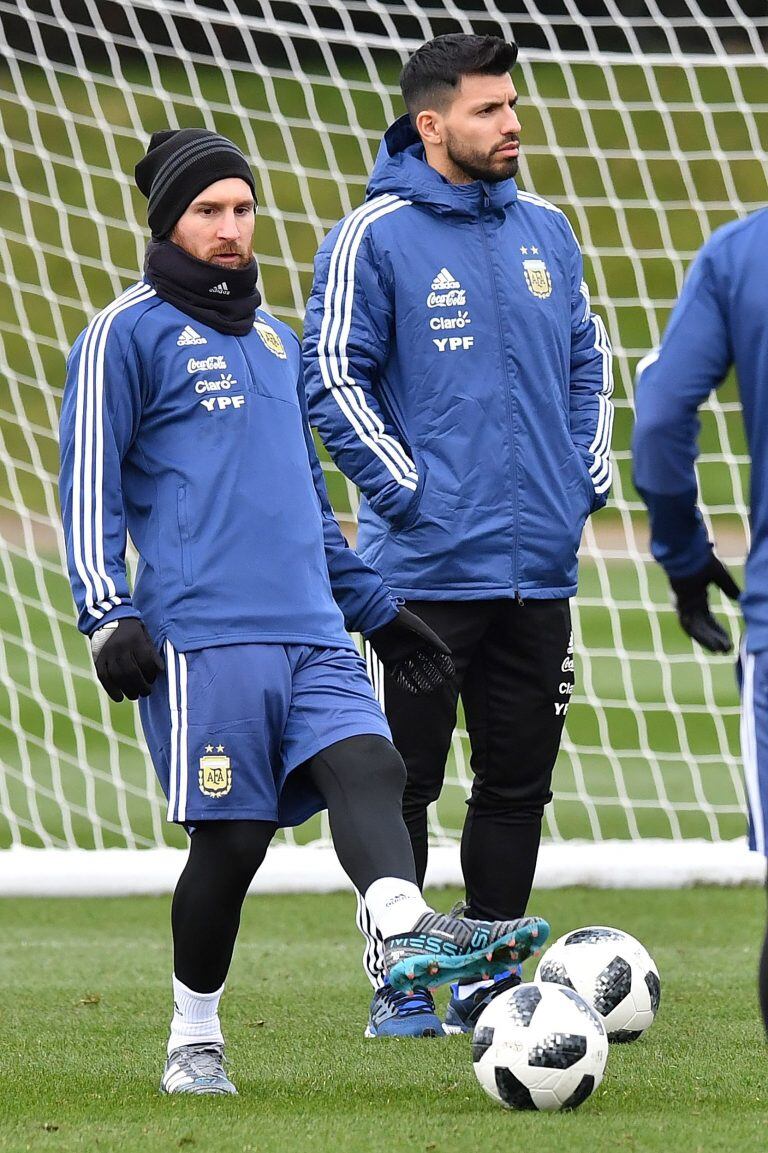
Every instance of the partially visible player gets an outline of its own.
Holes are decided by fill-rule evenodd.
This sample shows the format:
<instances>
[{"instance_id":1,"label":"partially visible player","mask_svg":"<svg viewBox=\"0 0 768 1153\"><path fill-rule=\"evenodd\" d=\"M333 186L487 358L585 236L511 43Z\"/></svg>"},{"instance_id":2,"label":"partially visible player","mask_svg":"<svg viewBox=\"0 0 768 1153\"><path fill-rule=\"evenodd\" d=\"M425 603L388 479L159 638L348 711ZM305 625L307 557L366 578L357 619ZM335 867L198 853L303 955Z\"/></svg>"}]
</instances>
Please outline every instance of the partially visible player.
<instances>
[{"instance_id":1,"label":"partially visible player","mask_svg":"<svg viewBox=\"0 0 768 1153\"><path fill-rule=\"evenodd\" d=\"M659 349L648 355L639 367L633 447L635 483L650 511L652 553L668 575L682 629L710 652L726 653L732 649L730 636L713 615L709 603L710 585L738 600L740 588L714 552L697 505L695 463L698 453L699 407L735 366L751 464L751 544L745 570L746 586L740 602L746 626L738 666L741 701L741 743L749 805L749 835L751 847L767 854L768 794L768 276L768 209L720 228L702 248L690 270ZM763 1019L768 1031L768 927L760 961L760 997Z\"/></svg>"},{"instance_id":2,"label":"partially visible player","mask_svg":"<svg viewBox=\"0 0 768 1153\"><path fill-rule=\"evenodd\" d=\"M387 968L394 987L440 983L465 972L496 971L546 938L546 924L535 919L499 924L434 915L421 897L401 808L404 769L345 623L366 635L396 679L413 690L438 686L452 668L446 647L417 617L397 605L378 574L347 547L330 509L306 416L299 343L291 330L261 310L253 248L255 181L246 159L231 141L212 132L193 129L155 133L135 172L153 230L143 278L94 317L70 354L61 421L61 495L70 574L81 630L90 637L98 678L113 700L140 699L142 725L168 805L168 818L191 833L190 854L172 901L174 1011L161 1089L168 1093L230 1094L218 1009L238 930L242 900L278 826L296 824L327 806L334 845L343 867L385 926ZM138 578L132 594L124 568L127 531L140 553ZM273 965L277 976L297 962L288 954Z\"/></svg>"}]
</instances>

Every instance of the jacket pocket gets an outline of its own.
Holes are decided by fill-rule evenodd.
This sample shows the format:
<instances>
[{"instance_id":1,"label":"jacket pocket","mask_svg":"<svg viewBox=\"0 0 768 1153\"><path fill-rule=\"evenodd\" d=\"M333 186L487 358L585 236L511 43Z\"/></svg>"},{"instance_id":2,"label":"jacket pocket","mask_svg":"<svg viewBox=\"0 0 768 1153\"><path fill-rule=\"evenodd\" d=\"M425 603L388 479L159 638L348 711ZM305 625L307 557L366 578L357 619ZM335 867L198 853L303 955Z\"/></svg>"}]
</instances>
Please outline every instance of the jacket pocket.
<instances>
[{"instance_id":1,"label":"jacket pocket","mask_svg":"<svg viewBox=\"0 0 768 1153\"><path fill-rule=\"evenodd\" d=\"M189 523L187 486L182 484L177 489L177 515L180 538L180 547L183 579L186 587L190 587L193 583L193 577Z\"/></svg>"},{"instance_id":2,"label":"jacket pocket","mask_svg":"<svg viewBox=\"0 0 768 1153\"><path fill-rule=\"evenodd\" d=\"M592 479L587 466L580 454L578 450L574 446L573 455L573 462L577 471L582 493L586 504L586 510L585 519L591 512L594 506L595 498L595 491Z\"/></svg>"},{"instance_id":3,"label":"jacket pocket","mask_svg":"<svg viewBox=\"0 0 768 1153\"><path fill-rule=\"evenodd\" d=\"M423 462L416 462L419 470L419 482L411 500L407 506L403 515L395 520L390 520L390 529L392 533L397 534L407 531L414 527L419 515L425 491L428 473L426 467Z\"/></svg>"}]
</instances>

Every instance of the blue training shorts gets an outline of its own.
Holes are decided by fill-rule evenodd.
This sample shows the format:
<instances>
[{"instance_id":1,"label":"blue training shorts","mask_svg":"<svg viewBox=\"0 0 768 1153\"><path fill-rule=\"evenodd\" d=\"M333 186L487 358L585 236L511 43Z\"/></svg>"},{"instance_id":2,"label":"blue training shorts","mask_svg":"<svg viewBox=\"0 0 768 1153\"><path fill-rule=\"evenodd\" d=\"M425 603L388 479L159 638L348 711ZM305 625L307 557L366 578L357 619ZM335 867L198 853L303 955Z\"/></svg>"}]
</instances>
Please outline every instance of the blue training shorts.
<instances>
[{"instance_id":1,"label":"blue training shorts","mask_svg":"<svg viewBox=\"0 0 768 1153\"><path fill-rule=\"evenodd\" d=\"M768 651L750 653L742 646L737 669L741 696L741 748L749 813L749 844L752 849L768 855L766 838L768 831Z\"/></svg>"},{"instance_id":2,"label":"blue training shorts","mask_svg":"<svg viewBox=\"0 0 768 1153\"><path fill-rule=\"evenodd\" d=\"M293 773L311 757L336 742L355 735L377 734L392 740L388 724L376 700L361 657L353 650L290 644L236 644L180 653L167 640L164 651L166 671L157 678L150 696L140 700L141 721L158 778L168 801L168 820L191 825L203 820L237 819L275 821L284 827L299 824L326 806L306 772Z\"/></svg>"}]
</instances>

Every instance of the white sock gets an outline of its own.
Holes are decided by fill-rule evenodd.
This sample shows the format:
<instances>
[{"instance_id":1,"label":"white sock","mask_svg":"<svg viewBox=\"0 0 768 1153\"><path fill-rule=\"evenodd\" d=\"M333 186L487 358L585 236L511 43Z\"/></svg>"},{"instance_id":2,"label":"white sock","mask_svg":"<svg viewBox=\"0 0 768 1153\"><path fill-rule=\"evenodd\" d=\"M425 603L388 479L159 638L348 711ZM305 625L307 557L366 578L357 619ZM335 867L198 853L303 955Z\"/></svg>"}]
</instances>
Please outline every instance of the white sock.
<instances>
[{"instance_id":1,"label":"white sock","mask_svg":"<svg viewBox=\"0 0 768 1153\"><path fill-rule=\"evenodd\" d=\"M373 882L364 894L364 901L383 938L387 938L401 933L406 933L412 929L421 915L432 911L425 901L421 892L415 883L392 877L383 877Z\"/></svg>"},{"instance_id":2,"label":"white sock","mask_svg":"<svg viewBox=\"0 0 768 1153\"><path fill-rule=\"evenodd\" d=\"M456 984L454 995L459 1001L469 997L479 989L492 987L495 983L493 979L472 982Z\"/></svg>"},{"instance_id":3,"label":"white sock","mask_svg":"<svg viewBox=\"0 0 768 1153\"><path fill-rule=\"evenodd\" d=\"M187 987L173 975L174 1011L168 1045L168 1053L181 1046L209 1042L224 1043L218 1013L219 1004L225 985L216 991L209 993L197 993Z\"/></svg>"}]
</instances>

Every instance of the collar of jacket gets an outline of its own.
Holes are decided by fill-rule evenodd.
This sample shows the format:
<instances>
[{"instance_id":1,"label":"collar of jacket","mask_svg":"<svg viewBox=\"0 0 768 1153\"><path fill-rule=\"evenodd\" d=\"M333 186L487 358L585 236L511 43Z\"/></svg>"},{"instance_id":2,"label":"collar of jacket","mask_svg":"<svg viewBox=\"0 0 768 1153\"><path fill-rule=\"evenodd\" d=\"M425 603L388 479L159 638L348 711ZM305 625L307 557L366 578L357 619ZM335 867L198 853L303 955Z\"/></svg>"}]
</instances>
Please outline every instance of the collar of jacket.
<instances>
[{"instance_id":1,"label":"collar of jacket","mask_svg":"<svg viewBox=\"0 0 768 1153\"><path fill-rule=\"evenodd\" d=\"M504 214L517 198L517 186L513 179L492 183L476 181L460 185L452 184L426 162L423 146L406 113L392 124L383 137L366 194L368 199L386 192L422 205L438 214L461 216L476 219L483 210Z\"/></svg>"}]
</instances>

